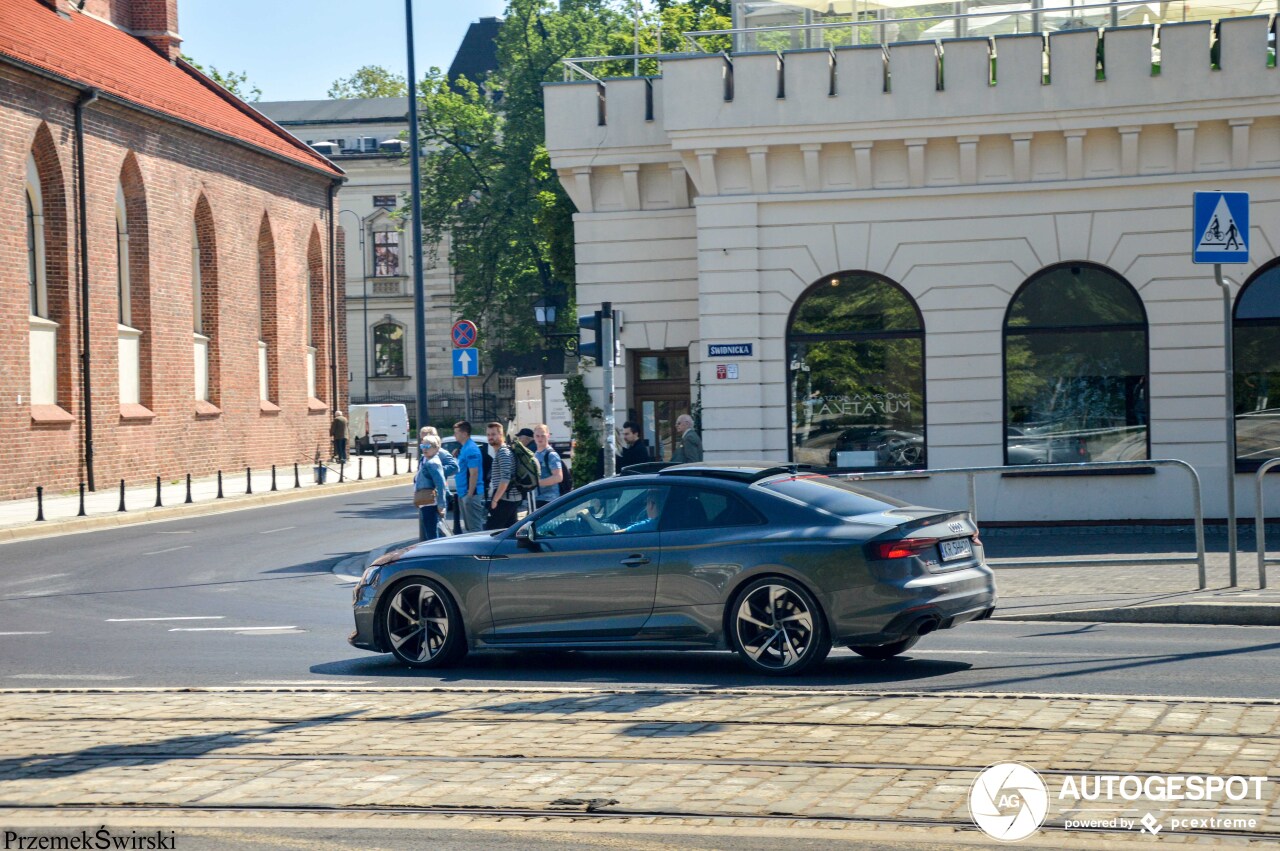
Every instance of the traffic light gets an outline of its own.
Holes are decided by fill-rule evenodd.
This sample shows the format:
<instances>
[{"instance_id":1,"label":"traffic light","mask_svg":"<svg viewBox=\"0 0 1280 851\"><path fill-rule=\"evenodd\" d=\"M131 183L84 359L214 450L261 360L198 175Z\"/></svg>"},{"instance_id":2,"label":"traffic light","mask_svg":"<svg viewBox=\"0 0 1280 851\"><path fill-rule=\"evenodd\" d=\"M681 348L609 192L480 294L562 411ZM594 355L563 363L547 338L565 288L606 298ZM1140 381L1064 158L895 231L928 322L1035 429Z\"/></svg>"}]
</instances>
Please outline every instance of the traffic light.
<instances>
[{"instance_id":1,"label":"traffic light","mask_svg":"<svg viewBox=\"0 0 1280 851\"><path fill-rule=\"evenodd\" d=\"M590 357L599 364L603 325L603 311L598 310L592 314L578 317L578 325L580 329L590 332L595 339L588 342L580 342L578 348L579 357Z\"/></svg>"}]
</instances>

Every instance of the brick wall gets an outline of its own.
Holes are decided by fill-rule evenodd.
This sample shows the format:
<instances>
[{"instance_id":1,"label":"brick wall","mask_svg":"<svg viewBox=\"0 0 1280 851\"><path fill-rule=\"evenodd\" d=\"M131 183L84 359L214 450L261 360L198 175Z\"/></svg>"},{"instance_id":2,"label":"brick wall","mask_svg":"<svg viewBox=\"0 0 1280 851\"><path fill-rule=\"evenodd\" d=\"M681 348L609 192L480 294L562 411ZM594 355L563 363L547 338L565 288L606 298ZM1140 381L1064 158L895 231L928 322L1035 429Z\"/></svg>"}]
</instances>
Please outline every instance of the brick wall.
<instances>
[{"instance_id":1,"label":"brick wall","mask_svg":"<svg viewBox=\"0 0 1280 851\"><path fill-rule=\"evenodd\" d=\"M92 402L96 484L100 489L161 476L166 479L309 460L327 441L330 405L307 405L305 310L317 325L317 394L328 404L333 398L328 352L329 298L306 300L307 269L320 269L319 289L329 286L328 178L255 151L102 100L85 109ZM0 498L30 495L38 484L49 492L72 491L83 478L84 396L80 374L79 253L76 241L74 90L6 66L0 68L0 217L9 222L24 222L23 197L27 155L34 153L42 185L50 316L59 326L59 406L73 416L67 423L33 422L30 395L26 234L21 226L0 232ZM115 195L123 183L128 211L134 324L143 322L142 401L155 417L123 419L119 401ZM192 231L199 231L204 334L210 337L210 400L217 410L199 414L194 397ZM272 399L280 412L264 412L259 404L257 360L260 247L269 246L271 303L266 303L272 352ZM345 377L344 353L339 349L340 376Z\"/></svg>"}]
</instances>

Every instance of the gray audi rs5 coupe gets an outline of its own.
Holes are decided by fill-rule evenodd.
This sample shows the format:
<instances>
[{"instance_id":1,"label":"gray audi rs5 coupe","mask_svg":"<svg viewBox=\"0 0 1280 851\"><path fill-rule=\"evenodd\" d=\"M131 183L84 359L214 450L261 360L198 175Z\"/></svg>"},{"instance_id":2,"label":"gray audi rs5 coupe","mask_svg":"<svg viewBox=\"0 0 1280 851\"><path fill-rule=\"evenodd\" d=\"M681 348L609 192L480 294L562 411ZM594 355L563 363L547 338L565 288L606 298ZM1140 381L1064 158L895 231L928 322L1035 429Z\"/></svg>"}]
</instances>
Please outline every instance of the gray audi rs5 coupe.
<instances>
[{"instance_id":1,"label":"gray audi rs5 coupe","mask_svg":"<svg viewBox=\"0 0 1280 851\"><path fill-rule=\"evenodd\" d=\"M905 651L927 633L991 616L996 602L995 577L984 561L978 530L967 513L912 506L803 466L762 463L680 464L658 471L616 476L573 491L503 531L473 533L430 541L384 555L365 571L354 592L354 647L391 654L410 667L433 668L456 662L471 649L734 650L756 672L773 675L798 674L821 662L836 643L872 659L888 659Z\"/></svg>"}]
</instances>

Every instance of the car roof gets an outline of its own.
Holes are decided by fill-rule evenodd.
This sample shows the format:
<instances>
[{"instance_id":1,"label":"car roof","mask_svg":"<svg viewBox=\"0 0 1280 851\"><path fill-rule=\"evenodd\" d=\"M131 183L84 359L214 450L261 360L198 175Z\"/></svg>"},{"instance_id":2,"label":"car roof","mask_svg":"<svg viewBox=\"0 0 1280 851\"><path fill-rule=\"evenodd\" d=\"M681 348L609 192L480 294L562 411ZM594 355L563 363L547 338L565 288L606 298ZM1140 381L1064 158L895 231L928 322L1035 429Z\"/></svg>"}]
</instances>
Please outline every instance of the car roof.
<instances>
[{"instance_id":1,"label":"car roof","mask_svg":"<svg viewBox=\"0 0 1280 851\"><path fill-rule=\"evenodd\" d=\"M674 464L667 462L655 462L633 465L623 469L620 475L655 475L660 478L683 477L697 477L735 481L749 484L777 476L816 472L822 469L810 464L784 463L765 461L727 461L717 463L697 462Z\"/></svg>"}]
</instances>

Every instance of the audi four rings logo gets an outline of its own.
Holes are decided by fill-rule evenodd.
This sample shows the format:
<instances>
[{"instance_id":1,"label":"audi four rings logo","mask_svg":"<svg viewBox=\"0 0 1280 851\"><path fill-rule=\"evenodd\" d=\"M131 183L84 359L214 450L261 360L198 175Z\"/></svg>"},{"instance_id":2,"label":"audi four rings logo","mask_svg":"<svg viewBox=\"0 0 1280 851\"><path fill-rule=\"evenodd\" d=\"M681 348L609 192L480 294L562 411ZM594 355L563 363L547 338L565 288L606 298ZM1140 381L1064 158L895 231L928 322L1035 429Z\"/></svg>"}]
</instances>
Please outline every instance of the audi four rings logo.
<instances>
[{"instance_id":1,"label":"audi four rings logo","mask_svg":"<svg viewBox=\"0 0 1280 851\"><path fill-rule=\"evenodd\" d=\"M977 826L990 837L1002 841L1017 841L1029 836L1039 828L1047 815L1049 798L1046 784L1036 771L1020 763L1000 763L988 767L977 776L970 791L969 800L970 813Z\"/></svg>"}]
</instances>

